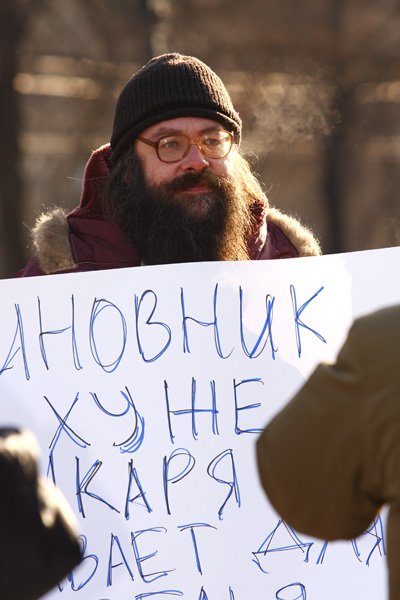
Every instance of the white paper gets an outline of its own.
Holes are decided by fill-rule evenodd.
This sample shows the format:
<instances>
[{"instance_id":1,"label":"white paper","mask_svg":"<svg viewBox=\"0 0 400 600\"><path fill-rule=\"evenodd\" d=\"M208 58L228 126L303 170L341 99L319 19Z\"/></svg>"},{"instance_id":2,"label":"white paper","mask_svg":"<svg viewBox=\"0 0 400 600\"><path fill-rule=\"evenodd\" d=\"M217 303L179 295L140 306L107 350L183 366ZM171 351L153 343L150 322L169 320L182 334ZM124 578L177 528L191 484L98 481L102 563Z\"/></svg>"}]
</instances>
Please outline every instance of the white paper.
<instances>
[{"instance_id":1,"label":"white paper","mask_svg":"<svg viewBox=\"0 0 400 600\"><path fill-rule=\"evenodd\" d=\"M336 600L344 598L386 598L385 519L380 517L367 533L354 541L326 543L296 533L273 511L258 481L254 448L259 432L301 385L320 360L334 360L354 317L400 301L400 284L396 275L400 249L390 249L311 258L239 263L206 263L135 268L0 281L0 381L1 423L29 428L37 435L41 448L41 470L58 484L76 514L85 551L82 563L49 595L47 599L110 600L183 597L193 600Z\"/></svg>"}]
</instances>

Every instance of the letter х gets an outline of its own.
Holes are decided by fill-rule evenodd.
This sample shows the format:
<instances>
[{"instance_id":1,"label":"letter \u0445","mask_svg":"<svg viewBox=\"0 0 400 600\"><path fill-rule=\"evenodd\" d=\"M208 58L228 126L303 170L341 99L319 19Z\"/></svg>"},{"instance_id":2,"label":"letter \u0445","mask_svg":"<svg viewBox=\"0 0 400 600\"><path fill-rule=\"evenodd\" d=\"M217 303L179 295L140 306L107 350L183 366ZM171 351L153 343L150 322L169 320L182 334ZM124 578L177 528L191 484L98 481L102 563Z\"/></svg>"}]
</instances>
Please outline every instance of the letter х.
<instances>
[{"instance_id":1,"label":"letter \u0445","mask_svg":"<svg viewBox=\"0 0 400 600\"><path fill-rule=\"evenodd\" d=\"M64 431L73 442L82 448L85 448L91 444L86 441L77 434L67 423L68 418L69 418L72 411L79 398L79 392L75 398L69 410L63 419L50 402L46 396L43 396L55 415L59 423L57 429L49 446L50 450L50 458L52 455L60 437L62 431Z\"/></svg>"}]
</instances>

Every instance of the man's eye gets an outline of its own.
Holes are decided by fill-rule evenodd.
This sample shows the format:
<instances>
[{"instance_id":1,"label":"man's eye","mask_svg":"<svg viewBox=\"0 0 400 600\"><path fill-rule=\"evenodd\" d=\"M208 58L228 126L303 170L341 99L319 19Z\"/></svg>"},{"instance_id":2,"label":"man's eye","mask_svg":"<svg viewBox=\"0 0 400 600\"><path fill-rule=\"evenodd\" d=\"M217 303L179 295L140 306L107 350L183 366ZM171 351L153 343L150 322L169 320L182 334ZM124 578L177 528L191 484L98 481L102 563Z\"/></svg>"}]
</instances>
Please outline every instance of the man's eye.
<instances>
[{"instance_id":1,"label":"man's eye","mask_svg":"<svg viewBox=\"0 0 400 600\"><path fill-rule=\"evenodd\" d=\"M161 148L167 150L172 150L178 148L182 146L182 141L178 139L174 138L164 138L166 139L162 139L159 143L159 148Z\"/></svg>"},{"instance_id":2,"label":"man's eye","mask_svg":"<svg viewBox=\"0 0 400 600\"><path fill-rule=\"evenodd\" d=\"M205 145L211 147L220 145L222 142L222 140L218 138L214 138L210 137L204 140L203 145Z\"/></svg>"}]
</instances>

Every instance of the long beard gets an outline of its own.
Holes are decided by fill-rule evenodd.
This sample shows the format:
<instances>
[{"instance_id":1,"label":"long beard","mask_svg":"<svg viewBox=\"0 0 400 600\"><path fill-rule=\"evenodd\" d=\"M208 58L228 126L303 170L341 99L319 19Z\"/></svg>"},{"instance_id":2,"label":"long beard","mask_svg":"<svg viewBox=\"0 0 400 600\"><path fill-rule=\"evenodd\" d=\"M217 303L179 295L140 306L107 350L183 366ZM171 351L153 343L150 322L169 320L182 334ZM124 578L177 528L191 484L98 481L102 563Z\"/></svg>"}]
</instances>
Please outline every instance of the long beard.
<instances>
[{"instance_id":1,"label":"long beard","mask_svg":"<svg viewBox=\"0 0 400 600\"><path fill-rule=\"evenodd\" d=\"M148 186L142 176L136 178L135 185L126 184L123 196L114 206L113 220L124 232L140 253L145 264L163 264L187 262L236 260L248 260L247 240L252 221L251 211L247 202L242 199L240 192L235 186L226 180L208 172L197 174L186 174L170 182L157 186ZM207 184L209 192L196 195L184 191L203 183Z\"/></svg>"}]
</instances>

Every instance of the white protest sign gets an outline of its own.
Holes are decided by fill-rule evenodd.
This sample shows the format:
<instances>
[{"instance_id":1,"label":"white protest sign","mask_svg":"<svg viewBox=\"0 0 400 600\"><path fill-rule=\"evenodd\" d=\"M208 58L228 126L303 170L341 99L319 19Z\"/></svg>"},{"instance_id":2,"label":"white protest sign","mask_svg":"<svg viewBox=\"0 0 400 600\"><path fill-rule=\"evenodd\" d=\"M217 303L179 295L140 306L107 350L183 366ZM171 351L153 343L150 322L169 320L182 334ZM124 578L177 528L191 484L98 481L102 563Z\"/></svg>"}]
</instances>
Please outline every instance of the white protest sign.
<instances>
[{"instance_id":1,"label":"white protest sign","mask_svg":"<svg viewBox=\"0 0 400 600\"><path fill-rule=\"evenodd\" d=\"M341 255L265 262L191 264L138 268L0 281L0 383L1 423L29 427L38 437L42 453L41 470L58 484L77 515L84 553L83 561L47 598L109 600L182 597L194 600L336 600L344 598L383 599L386 592L385 534L381 517L357 540L327 544L296 533L273 511L259 484L254 449L259 431L288 400L320 360L334 358L355 316L400 301L400 284L396 274L400 248Z\"/></svg>"}]
</instances>

